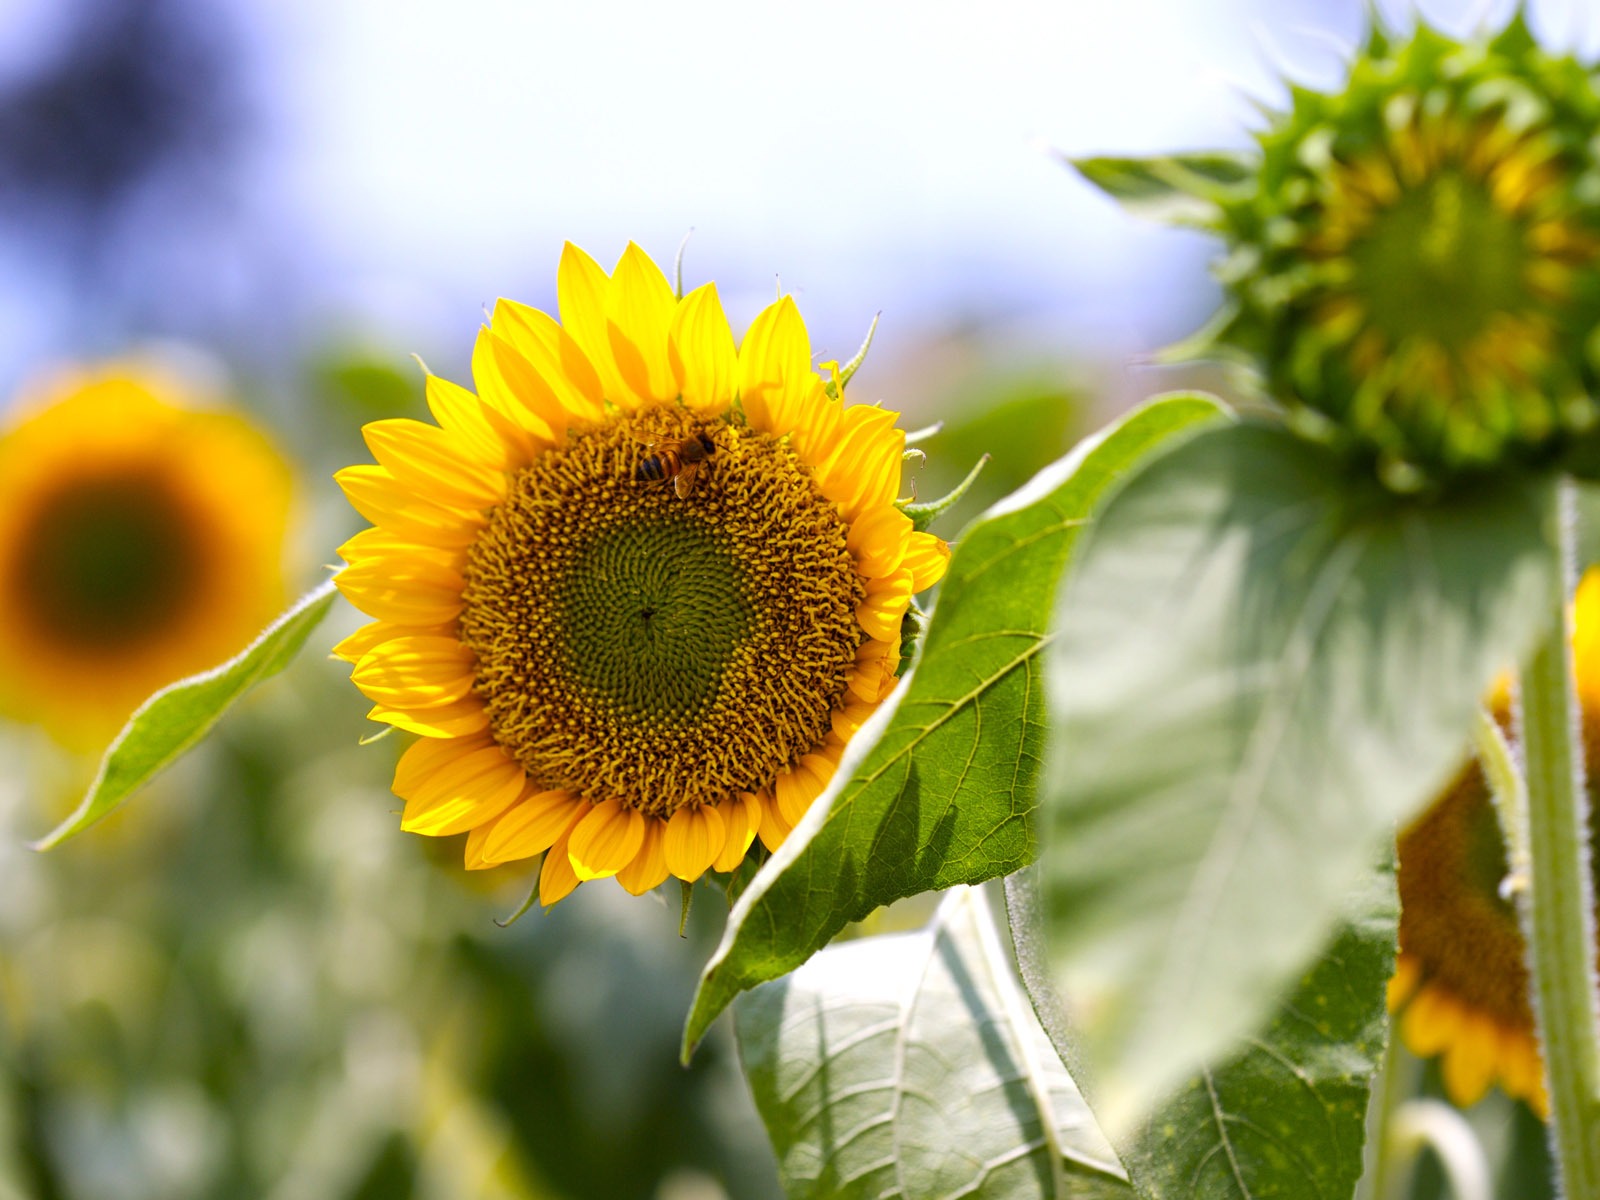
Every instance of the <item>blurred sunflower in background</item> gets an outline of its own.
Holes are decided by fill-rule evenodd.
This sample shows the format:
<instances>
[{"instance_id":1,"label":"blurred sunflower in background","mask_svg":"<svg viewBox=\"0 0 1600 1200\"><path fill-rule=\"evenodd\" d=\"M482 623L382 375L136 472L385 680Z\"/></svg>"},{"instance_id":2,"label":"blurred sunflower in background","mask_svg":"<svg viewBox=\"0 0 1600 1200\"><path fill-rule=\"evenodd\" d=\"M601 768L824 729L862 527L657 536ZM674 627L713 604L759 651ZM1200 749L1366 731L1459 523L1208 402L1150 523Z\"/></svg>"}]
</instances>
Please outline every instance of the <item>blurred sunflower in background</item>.
<instances>
[{"instance_id":1,"label":"blurred sunflower in background","mask_svg":"<svg viewBox=\"0 0 1600 1200\"><path fill-rule=\"evenodd\" d=\"M63 372L21 401L0 437L0 713L41 725L68 747L87 750L108 739L144 698L169 682L217 664L246 645L284 603L283 550L292 496L292 470L262 433L237 414L199 409L179 378L149 364L121 363Z\"/></svg>"},{"instance_id":2,"label":"blurred sunflower in background","mask_svg":"<svg viewBox=\"0 0 1600 1200\"><path fill-rule=\"evenodd\" d=\"M892 411L844 404L842 373L827 381L813 368L807 329L788 296L759 313L738 350L713 283L680 298L648 255L631 244L610 276L577 246L566 246L557 276L561 320L502 299L478 339L472 365L477 395L430 374L426 398L438 425L401 419L369 423L363 433L379 465L347 467L336 475L352 505L375 525L342 546L341 592L374 620L338 646L378 720L422 736L400 759L393 788L406 802L402 828L431 836L466 833L469 869L543 855L538 895L549 906L589 879L613 876L631 893L738 867L756 838L776 849L836 772L843 746L894 687L910 599L944 575L949 547L917 529L897 504L905 440Z\"/></svg>"},{"instance_id":3,"label":"blurred sunflower in background","mask_svg":"<svg viewBox=\"0 0 1600 1200\"><path fill-rule=\"evenodd\" d=\"M1439 799L1403 832L1399 840L1400 952L1389 993L1389 1008L1399 1014L1399 1030L1410 1050L1423 1057L1440 1056L1442 1083L1451 1101L1462 1108L1477 1103L1495 1083L1544 1117L1547 1103L1532 1010L1524 940L1507 882L1510 872L1499 818L1484 775L1475 762L1463 770ZM1574 650L1583 714L1583 743L1590 786L1600 772L1600 569L1591 569L1581 582L1575 599ZM1503 724L1508 719L1509 701L1502 693L1492 703Z\"/></svg>"},{"instance_id":4,"label":"blurred sunflower in background","mask_svg":"<svg viewBox=\"0 0 1600 1200\"><path fill-rule=\"evenodd\" d=\"M1291 85L1292 104L1259 135L1260 164L1219 198L1215 226L1231 247L1219 271L1230 301L1207 338L1259 361L1273 395L1288 404L1303 426L1375 453L1385 480L1403 491L1505 462L1543 464L1568 451L1591 457L1599 415L1600 362L1591 335L1600 315L1600 105L1588 64L1541 49L1519 16L1493 38L1460 42L1419 22L1414 34L1395 42L1377 20L1342 89L1327 94Z\"/></svg>"}]
</instances>

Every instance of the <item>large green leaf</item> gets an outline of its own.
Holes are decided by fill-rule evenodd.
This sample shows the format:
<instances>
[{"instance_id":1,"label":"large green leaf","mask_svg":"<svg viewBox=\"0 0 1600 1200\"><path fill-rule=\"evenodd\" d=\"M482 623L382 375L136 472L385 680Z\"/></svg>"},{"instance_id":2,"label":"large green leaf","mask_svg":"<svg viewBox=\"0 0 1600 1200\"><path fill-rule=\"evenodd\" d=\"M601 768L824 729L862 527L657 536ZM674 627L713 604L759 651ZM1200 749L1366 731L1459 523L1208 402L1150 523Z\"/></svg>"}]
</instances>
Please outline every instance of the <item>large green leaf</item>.
<instances>
[{"instance_id":1,"label":"large green leaf","mask_svg":"<svg viewBox=\"0 0 1600 1200\"><path fill-rule=\"evenodd\" d=\"M96 776L78 807L56 828L32 846L44 851L87 829L122 804L135 790L202 740L232 704L257 683L285 669L326 614L336 595L331 580L311 591L280 616L244 651L216 668L174 683L155 693L137 709L105 753Z\"/></svg>"},{"instance_id":2,"label":"large green leaf","mask_svg":"<svg viewBox=\"0 0 1600 1200\"><path fill-rule=\"evenodd\" d=\"M1266 1024L1224 1063L1202 1068L1120 1144L1121 1158L1143 1200L1264 1200L1268 1197L1350 1197L1362 1172L1366 1118L1372 1081L1382 1062L1387 1034L1385 991L1394 966L1398 906L1392 866L1364 875L1344 912L1345 919L1331 945ZM1029 920L1031 871L1007 880L1008 906L1014 919ZM1024 949L1020 956L1025 977L1033 980L1040 964ZM1061 1042L1059 1017L1049 1022L1053 1038Z\"/></svg>"},{"instance_id":3,"label":"large green leaf","mask_svg":"<svg viewBox=\"0 0 1600 1200\"><path fill-rule=\"evenodd\" d=\"M738 992L794 969L852 920L900 897L1008 874L1033 858L1035 786L1045 733L1040 663L1059 575L1086 518L1099 496L1154 447L1218 418L1221 410L1210 398L1186 396L1154 401L1076 450L973 523L956 549L917 663L890 701L858 735L834 782L735 905L721 945L707 966L686 1030L686 1052Z\"/></svg>"},{"instance_id":4,"label":"large green leaf","mask_svg":"<svg viewBox=\"0 0 1600 1200\"><path fill-rule=\"evenodd\" d=\"M1121 1169L1021 992L980 891L958 887L944 899L929 930L840 943L821 952L788 978L763 986L741 1000L735 1009L742 1060L779 1159L780 1176L790 1200L921 1200L925 1198L1132 1200Z\"/></svg>"},{"instance_id":5,"label":"large green leaf","mask_svg":"<svg viewBox=\"0 0 1600 1200\"><path fill-rule=\"evenodd\" d=\"M1069 165L1135 215L1169 224L1210 228L1218 223L1220 201L1248 193L1254 186L1259 163L1251 154L1217 151L1140 158L1108 157L1069 159Z\"/></svg>"},{"instance_id":6,"label":"large green leaf","mask_svg":"<svg viewBox=\"0 0 1600 1200\"><path fill-rule=\"evenodd\" d=\"M1049 656L1051 706L1057 729L1044 785L1043 862L1050 943L1060 986L1072 1007L1102 1124L1115 1131L1136 1120L1164 1093L1258 1027L1332 933L1343 897L1397 823L1425 804L1460 763L1478 699L1498 673L1526 656L1557 597L1554 483L1523 478L1489 481L1439 504L1404 503L1344 475L1331 453L1277 428L1244 424L1206 430L1151 462L1105 505L1063 588L1058 637Z\"/></svg>"}]
</instances>

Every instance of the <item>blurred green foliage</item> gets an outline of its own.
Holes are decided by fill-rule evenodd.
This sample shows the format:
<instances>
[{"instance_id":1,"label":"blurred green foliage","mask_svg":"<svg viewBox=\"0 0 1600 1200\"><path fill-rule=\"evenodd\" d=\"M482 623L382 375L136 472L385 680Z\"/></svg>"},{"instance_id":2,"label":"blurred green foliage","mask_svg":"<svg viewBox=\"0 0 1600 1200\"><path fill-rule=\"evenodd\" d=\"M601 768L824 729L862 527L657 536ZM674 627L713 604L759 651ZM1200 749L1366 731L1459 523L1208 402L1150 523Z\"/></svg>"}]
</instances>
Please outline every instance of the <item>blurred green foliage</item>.
<instances>
[{"instance_id":1,"label":"blurred green foliage","mask_svg":"<svg viewBox=\"0 0 1600 1200\"><path fill-rule=\"evenodd\" d=\"M681 940L677 907L636 901L607 881L588 885L548 914L535 911L507 931L494 926L527 888L527 870L470 875L461 868L459 838L443 846L400 832L388 780L400 739L358 746L367 729L338 665L311 654L232 713L208 744L158 781L135 807L49 855L30 854L20 843L63 816L88 772L21 731L7 731L0 795L0 1197L76 1200L253 1197L403 1198L552 1197L687 1200L778 1195L774 1166L724 1029L688 1071L677 1063L677 1040L695 980L727 909L717 892L706 889Z\"/></svg>"}]
</instances>

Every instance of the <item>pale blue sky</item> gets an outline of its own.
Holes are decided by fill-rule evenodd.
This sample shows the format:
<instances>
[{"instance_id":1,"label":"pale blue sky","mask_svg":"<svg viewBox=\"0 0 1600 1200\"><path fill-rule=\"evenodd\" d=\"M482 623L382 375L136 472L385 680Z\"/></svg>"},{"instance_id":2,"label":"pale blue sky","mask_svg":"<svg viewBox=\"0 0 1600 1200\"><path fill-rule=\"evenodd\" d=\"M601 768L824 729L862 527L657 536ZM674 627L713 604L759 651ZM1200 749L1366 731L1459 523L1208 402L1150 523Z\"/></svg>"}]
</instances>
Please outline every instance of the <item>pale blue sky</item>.
<instances>
[{"instance_id":1,"label":"pale blue sky","mask_svg":"<svg viewBox=\"0 0 1600 1200\"><path fill-rule=\"evenodd\" d=\"M87 328L100 344L147 331L283 347L348 329L459 367L483 305L502 293L548 305L561 241L571 237L609 264L631 236L664 261L692 226L688 279L717 278L737 324L782 284L798 293L820 351L847 355L874 311L884 309L883 342L906 344L959 321L976 321L1027 342L1126 357L1183 332L1208 305L1205 239L1138 226L1070 175L1047 151L1128 153L1239 142L1253 113L1247 95L1273 100L1281 65L1326 82L1362 26L1362 0L1143 0L967 3L843 0L784 5L712 0L675 4L532 3L528 0L208 0L228 11L247 55L239 76L258 113L258 132L226 221L196 222L128 272L121 289L158 288L169 273L206 297L200 318L158 304L131 327L72 312L23 249L0 250L0 375L10 379L34 353L72 348ZM47 44L61 8L51 0L9 0L0 28L0 69ZM1596 49L1596 22L1581 0L1535 0L1536 21L1549 40ZM1458 29L1484 4L1438 0L1423 9Z\"/></svg>"}]
</instances>

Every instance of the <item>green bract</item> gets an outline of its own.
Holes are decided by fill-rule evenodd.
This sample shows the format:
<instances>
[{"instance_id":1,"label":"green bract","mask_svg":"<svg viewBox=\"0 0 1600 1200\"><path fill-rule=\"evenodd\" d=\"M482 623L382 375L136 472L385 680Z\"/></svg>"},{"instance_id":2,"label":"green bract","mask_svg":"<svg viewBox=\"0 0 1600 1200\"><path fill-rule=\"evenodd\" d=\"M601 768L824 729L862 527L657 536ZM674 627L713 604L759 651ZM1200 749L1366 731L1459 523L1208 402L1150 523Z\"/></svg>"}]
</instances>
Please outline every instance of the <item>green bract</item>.
<instances>
[{"instance_id":1,"label":"green bract","mask_svg":"<svg viewBox=\"0 0 1600 1200\"><path fill-rule=\"evenodd\" d=\"M1291 87L1289 109L1272 117L1251 156L1199 155L1142 162L1099 159L1076 164L1097 185L1152 215L1212 229L1229 244L1218 270L1229 303L1198 341L1200 351L1240 353L1259 367L1269 392L1287 407L1297 428L1376 461L1385 481L1402 491L1503 464L1542 466L1582 451L1600 417L1596 398L1600 316L1600 99L1587 66L1539 49L1519 17L1492 40L1460 43L1422 25L1402 44L1375 28L1338 94Z\"/></svg>"}]
</instances>

